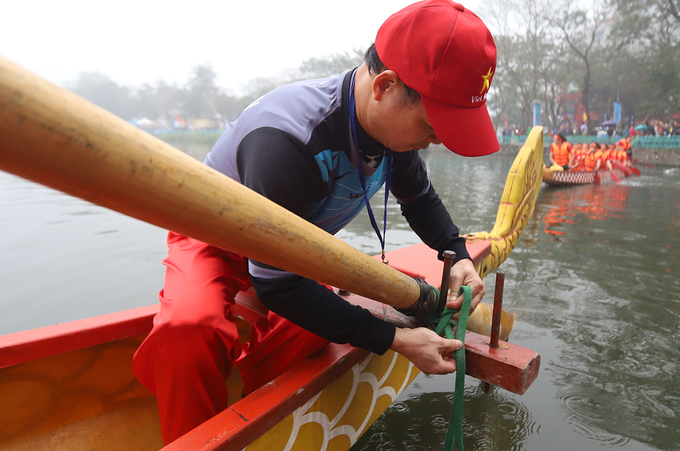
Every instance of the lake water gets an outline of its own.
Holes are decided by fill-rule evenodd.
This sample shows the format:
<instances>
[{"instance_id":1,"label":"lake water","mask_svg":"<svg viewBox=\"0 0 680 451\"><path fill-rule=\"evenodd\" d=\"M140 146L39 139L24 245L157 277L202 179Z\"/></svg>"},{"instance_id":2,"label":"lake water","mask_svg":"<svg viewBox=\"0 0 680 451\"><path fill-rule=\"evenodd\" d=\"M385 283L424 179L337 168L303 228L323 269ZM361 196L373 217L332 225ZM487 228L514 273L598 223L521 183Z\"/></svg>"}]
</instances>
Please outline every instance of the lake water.
<instances>
[{"instance_id":1,"label":"lake water","mask_svg":"<svg viewBox=\"0 0 680 451\"><path fill-rule=\"evenodd\" d=\"M499 268L505 271L504 309L517 314L511 342L540 352L542 359L539 377L523 397L493 387L487 394L479 382L467 377L464 416L465 445L467 450L680 450L680 276L680 168L655 169L640 167L643 175L614 184L555 189L543 186L532 218L509 259ZM0 308L0 334L8 333L153 304L162 285L165 231L0 171ZM454 376L419 376L352 449L357 450L442 450L451 405ZM463 233L492 229L499 200L513 156L506 154L468 160L438 149L423 152L434 184ZM369 254L378 253L380 247L367 216L363 213L337 236ZM399 213L399 208L393 200L388 206L387 250L419 242ZM487 302L492 302L495 273L486 276ZM208 149L197 146L182 149L200 160ZM382 218L381 193L373 201L376 218Z\"/></svg>"}]
</instances>

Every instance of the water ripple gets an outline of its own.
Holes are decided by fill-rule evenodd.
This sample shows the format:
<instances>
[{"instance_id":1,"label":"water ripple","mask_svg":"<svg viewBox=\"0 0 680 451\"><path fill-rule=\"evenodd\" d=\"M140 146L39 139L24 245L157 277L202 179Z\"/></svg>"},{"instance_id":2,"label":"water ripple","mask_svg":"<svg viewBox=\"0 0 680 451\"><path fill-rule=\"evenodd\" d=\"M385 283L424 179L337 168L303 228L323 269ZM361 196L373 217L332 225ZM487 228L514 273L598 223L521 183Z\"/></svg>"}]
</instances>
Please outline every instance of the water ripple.
<instances>
[{"instance_id":1,"label":"water ripple","mask_svg":"<svg viewBox=\"0 0 680 451\"><path fill-rule=\"evenodd\" d=\"M644 432L640 427L637 416L630 408L621 402L621 397L616 394L592 387L578 387L577 391L572 387L559 391L555 396L563 412L562 414L566 421L578 434L597 442L619 447L627 444L630 440L631 435L636 436ZM599 426L606 425L610 427L615 424L617 433L608 432Z\"/></svg>"},{"instance_id":2,"label":"water ripple","mask_svg":"<svg viewBox=\"0 0 680 451\"><path fill-rule=\"evenodd\" d=\"M488 393L484 393L483 386L477 385L473 387L466 387L463 414L464 440L466 449L475 450L490 450L523 451L526 438L539 432L537 424L528 410L510 394L494 387ZM406 401L394 403L380 418L380 428L371 428L357 443L356 449L365 450L385 449L398 443L402 447L397 449L429 450L440 449L443 445L450 422L452 393L423 393L418 396L409 396ZM383 431L391 431L389 441L382 435Z\"/></svg>"}]
</instances>

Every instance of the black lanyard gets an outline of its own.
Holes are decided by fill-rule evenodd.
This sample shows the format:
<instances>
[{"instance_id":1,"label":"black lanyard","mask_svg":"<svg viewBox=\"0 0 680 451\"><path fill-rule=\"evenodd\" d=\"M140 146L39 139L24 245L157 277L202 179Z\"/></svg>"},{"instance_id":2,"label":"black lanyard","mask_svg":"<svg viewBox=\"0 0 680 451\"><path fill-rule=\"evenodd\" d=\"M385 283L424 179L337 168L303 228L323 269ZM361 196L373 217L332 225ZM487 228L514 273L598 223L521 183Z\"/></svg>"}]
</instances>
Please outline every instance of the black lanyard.
<instances>
[{"instance_id":1,"label":"black lanyard","mask_svg":"<svg viewBox=\"0 0 680 451\"><path fill-rule=\"evenodd\" d=\"M358 160L359 179L364 193L364 197L371 223L381 244L382 252L382 260L385 264L385 246L386 230L387 208L390 189L391 170L392 162L392 150L388 148L385 154L386 164L385 204L384 207L384 227L383 234L381 234L370 205L369 199L366 192L366 188L365 175L363 165L363 160L359 150L356 127L354 87L354 74L352 78L349 96L349 100L351 135L356 151Z\"/></svg>"}]
</instances>

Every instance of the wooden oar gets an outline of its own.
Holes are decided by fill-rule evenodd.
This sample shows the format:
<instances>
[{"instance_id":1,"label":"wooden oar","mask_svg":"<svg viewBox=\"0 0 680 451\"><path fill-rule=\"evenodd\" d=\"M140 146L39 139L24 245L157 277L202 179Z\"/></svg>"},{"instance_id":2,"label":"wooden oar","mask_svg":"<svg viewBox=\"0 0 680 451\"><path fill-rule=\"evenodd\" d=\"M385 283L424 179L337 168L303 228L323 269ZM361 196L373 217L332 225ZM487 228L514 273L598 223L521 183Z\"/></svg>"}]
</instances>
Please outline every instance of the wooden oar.
<instances>
[{"instance_id":1,"label":"wooden oar","mask_svg":"<svg viewBox=\"0 0 680 451\"><path fill-rule=\"evenodd\" d=\"M623 172L626 176L626 177L630 177L631 174L635 174L637 176L641 175L639 169L634 166L629 166L631 167L626 166L624 163L614 160L616 161L612 161L612 166L616 169L618 169Z\"/></svg>"},{"instance_id":2,"label":"wooden oar","mask_svg":"<svg viewBox=\"0 0 680 451\"><path fill-rule=\"evenodd\" d=\"M617 174L616 174L614 170L610 170L610 173L612 178L616 183L620 183L620 179Z\"/></svg>"},{"instance_id":3,"label":"wooden oar","mask_svg":"<svg viewBox=\"0 0 680 451\"><path fill-rule=\"evenodd\" d=\"M420 289L412 278L372 258L200 162L110 113L0 57L0 169L158 226L181 233L247 257L398 307L406 307L418 300Z\"/></svg>"},{"instance_id":4,"label":"wooden oar","mask_svg":"<svg viewBox=\"0 0 680 451\"><path fill-rule=\"evenodd\" d=\"M647 167L659 170L661 170L660 168L652 164L651 164L644 162L641 161L635 158L632 158L632 162L643 165Z\"/></svg>"}]
</instances>

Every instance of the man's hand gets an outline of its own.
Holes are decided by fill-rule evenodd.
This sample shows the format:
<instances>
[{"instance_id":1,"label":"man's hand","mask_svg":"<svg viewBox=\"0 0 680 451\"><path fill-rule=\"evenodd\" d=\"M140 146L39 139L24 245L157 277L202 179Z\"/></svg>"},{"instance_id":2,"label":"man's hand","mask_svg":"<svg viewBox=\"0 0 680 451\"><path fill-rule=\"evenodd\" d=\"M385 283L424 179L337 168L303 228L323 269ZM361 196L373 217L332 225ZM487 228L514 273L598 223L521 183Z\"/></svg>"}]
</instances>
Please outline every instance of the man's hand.
<instances>
[{"instance_id":1,"label":"man's hand","mask_svg":"<svg viewBox=\"0 0 680 451\"><path fill-rule=\"evenodd\" d=\"M470 287L472 291L472 299L470 313L472 313L480 302L486 292L483 282L475 269L473 262L468 259L461 259L452 267L451 271L450 286L451 290L449 299L446 306L452 309L460 309L463 302L463 296L457 296L461 286L466 285ZM460 312L455 314L453 318L457 320Z\"/></svg>"},{"instance_id":2,"label":"man's hand","mask_svg":"<svg viewBox=\"0 0 680 451\"><path fill-rule=\"evenodd\" d=\"M435 332L423 327L413 329L397 328L392 346L390 348L408 359L425 374L448 374L456 371L456 364L452 352L462 348L462 341L449 339L438 336Z\"/></svg>"}]
</instances>

